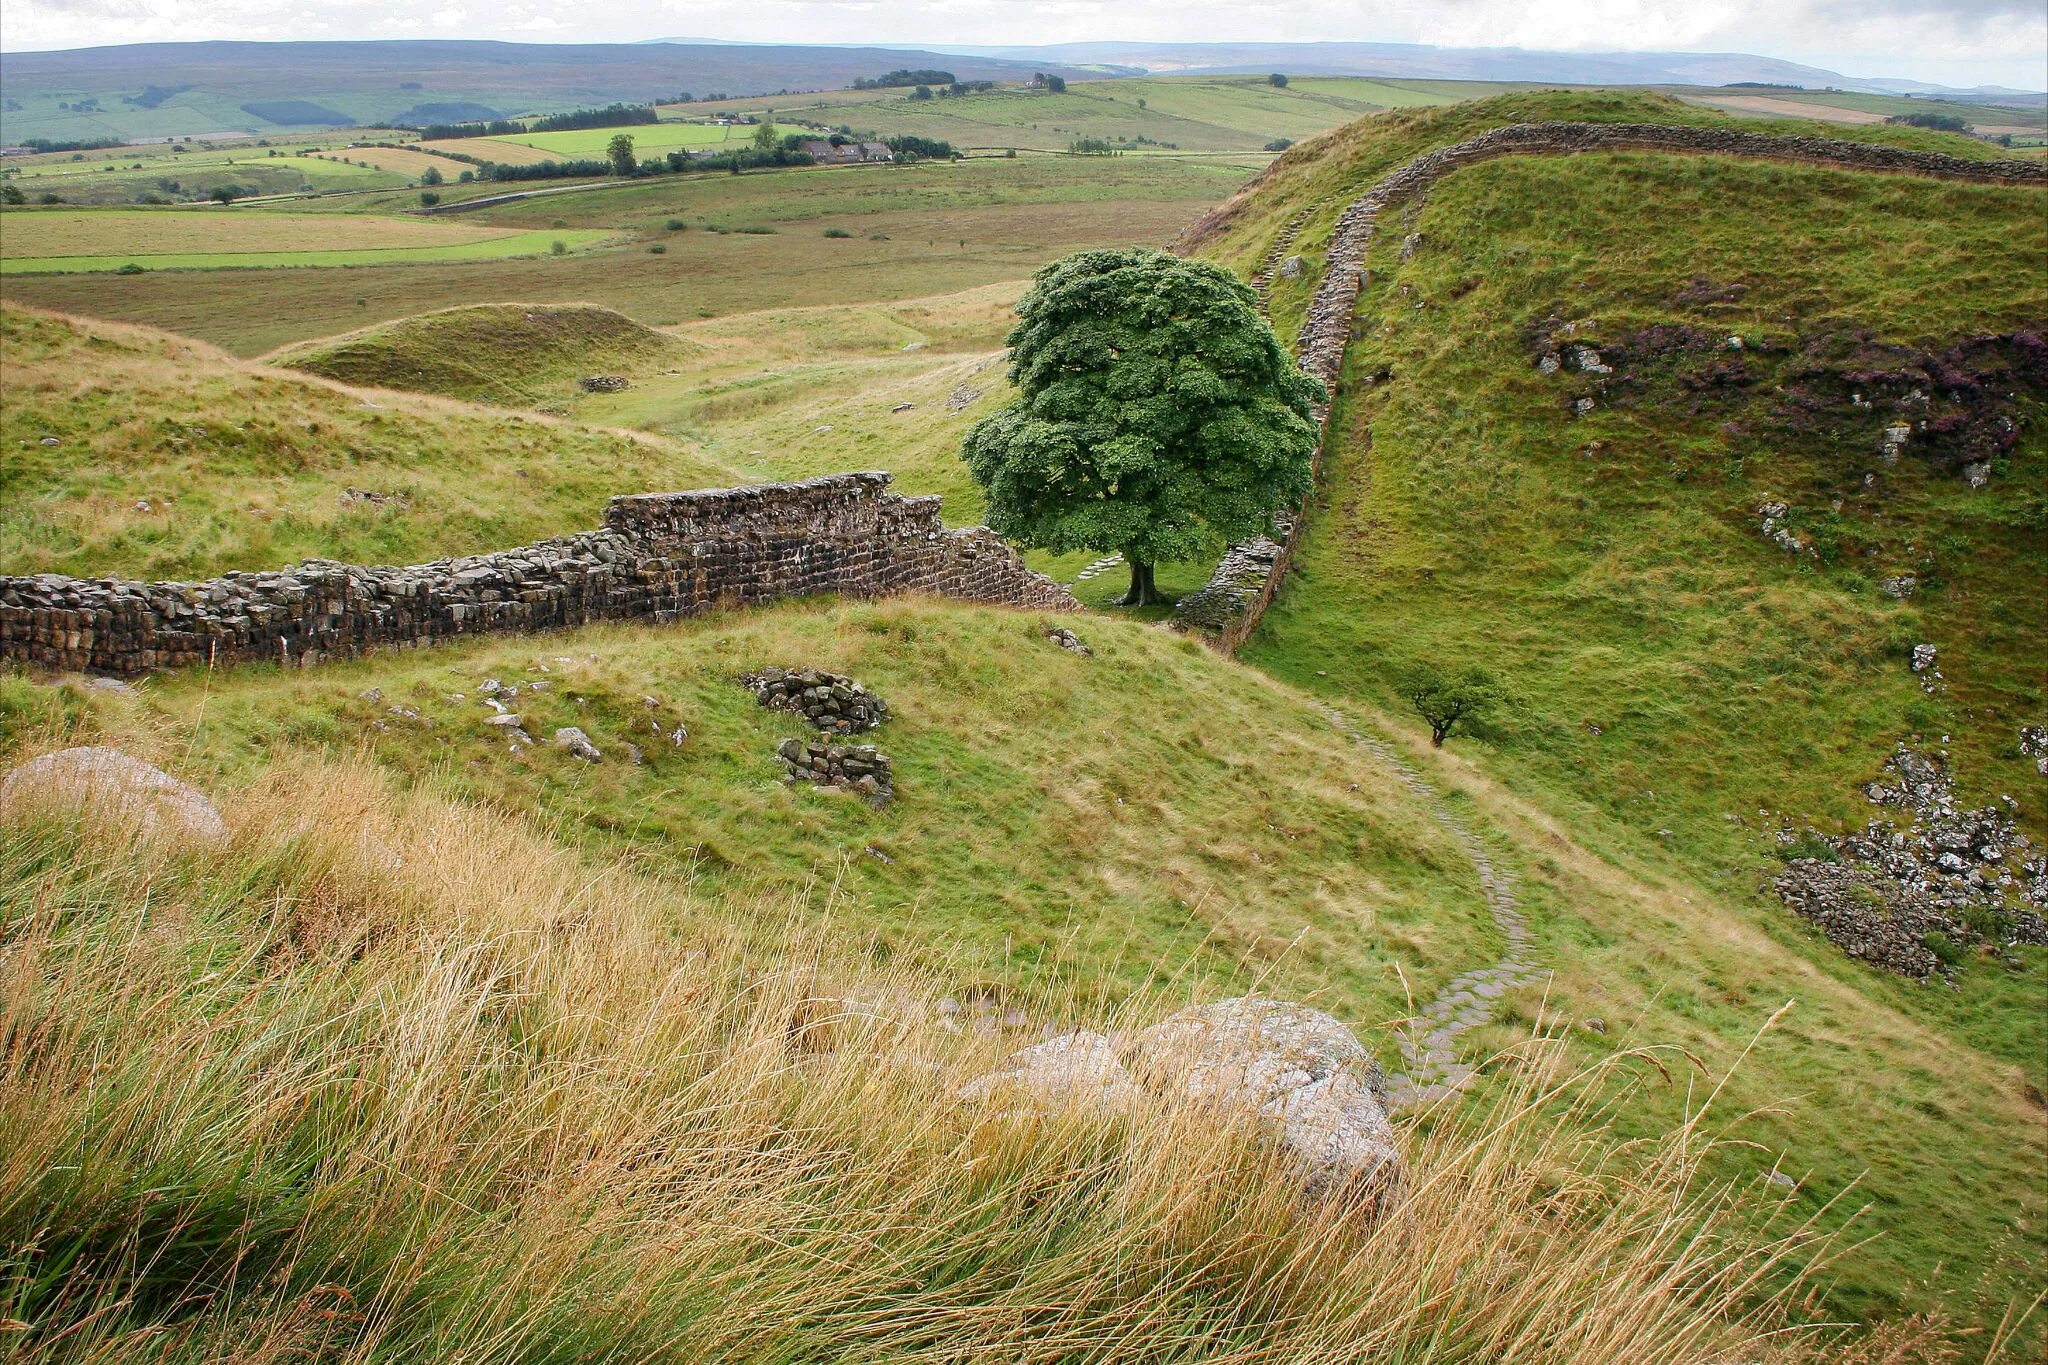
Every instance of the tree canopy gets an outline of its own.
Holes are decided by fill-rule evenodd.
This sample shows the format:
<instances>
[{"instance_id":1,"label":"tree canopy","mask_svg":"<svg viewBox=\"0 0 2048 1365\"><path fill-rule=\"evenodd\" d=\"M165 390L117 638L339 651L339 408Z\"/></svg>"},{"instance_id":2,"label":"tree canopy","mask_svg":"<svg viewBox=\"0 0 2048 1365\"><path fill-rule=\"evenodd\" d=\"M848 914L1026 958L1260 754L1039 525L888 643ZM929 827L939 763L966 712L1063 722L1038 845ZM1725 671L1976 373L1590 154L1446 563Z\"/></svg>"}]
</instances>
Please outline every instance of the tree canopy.
<instances>
[{"instance_id":1,"label":"tree canopy","mask_svg":"<svg viewBox=\"0 0 2048 1365\"><path fill-rule=\"evenodd\" d=\"M1016 399L969 430L963 449L970 471L987 493L989 525L1014 540L1054 550L1119 550L1132 565L1131 602L1153 601L1152 570L1158 562L1187 560L1272 530L1274 513L1296 506L1310 490L1317 431L1310 404L1324 400L1323 386L1299 370L1257 311L1251 289L1215 265L1150 250L1093 250L1043 267L1017 308L1021 320L1008 337Z\"/></svg>"}]
</instances>

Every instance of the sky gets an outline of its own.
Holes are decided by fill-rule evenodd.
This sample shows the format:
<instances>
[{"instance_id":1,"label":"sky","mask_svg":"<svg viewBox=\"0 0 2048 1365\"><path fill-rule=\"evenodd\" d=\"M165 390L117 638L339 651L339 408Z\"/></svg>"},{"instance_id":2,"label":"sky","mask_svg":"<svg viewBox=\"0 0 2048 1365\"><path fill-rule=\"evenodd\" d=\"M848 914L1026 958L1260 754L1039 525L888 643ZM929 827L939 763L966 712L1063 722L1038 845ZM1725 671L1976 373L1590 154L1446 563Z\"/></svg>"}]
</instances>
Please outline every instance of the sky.
<instances>
[{"instance_id":1,"label":"sky","mask_svg":"<svg viewBox=\"0 0 2048 1365\"><path fill-rule=\"evenodd\" d=\"M1859 77L1899 77L1962 86L1996 84L2036 90L2048 88L2048 5L2041 0L1372 0L1293 0L1283 7L1268 0L492 0L424 0L408 5L347 0L0 0L0 49L18 51L151 41L451 37L546 42L600 42L676 36L755 41L905 46L1083 41L1378 41L1579 51L1641 50L1740 51L1802 62Z\"/></svg>"}]
</instances>

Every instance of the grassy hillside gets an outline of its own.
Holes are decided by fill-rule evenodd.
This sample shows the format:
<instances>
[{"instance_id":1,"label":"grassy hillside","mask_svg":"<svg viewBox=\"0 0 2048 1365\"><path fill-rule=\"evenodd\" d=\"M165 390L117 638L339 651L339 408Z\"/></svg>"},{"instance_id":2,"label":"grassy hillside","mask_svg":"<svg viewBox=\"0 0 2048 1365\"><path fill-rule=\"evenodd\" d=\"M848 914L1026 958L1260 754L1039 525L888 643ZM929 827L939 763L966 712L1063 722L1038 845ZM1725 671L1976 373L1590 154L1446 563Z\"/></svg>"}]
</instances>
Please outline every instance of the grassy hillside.
<instances>
[{"instance_id":1,"label":"grassy hillside","mask_svg":"<svg viewBox=\"0 0 2048 1365\"><path fill-rule=\"evenodd\" d=\"M1251 274L1265 253L1291 223L1301 222L1290 249L1313 267L1293 280L1276 280L1269 302L1276 329L1291 340L1309 299L1336 214L1380 178L1419 155L1509 123L1563 119L1593 122L1642 122L1742 128L1781 135L1812 135L1925 149L1984 160L2002 155L2001 149L1961 135L1881 125L1851 127L1795 120L1740 120L1666 96L1622 91L1562 92L1519 93L1441 107L1396 111L1355 122L1292 148L1184 237L1180 246Z\"/></svg>"},{"instance_id":2,"label":"grassy hillside","mask_svg":"<svg viewBox=\"0 0 2048 1365\"><path fill-rule=\"evenodd\" d=\"M610 309L591 306L496 304L436 312L274 354L267 362L359 386L401 389L493 403L529 406L574 395L578 377L662 364L686 354L689 347Z\"/></svg>"},{"instance_id":3,"label":"grassy hillside","mask_svg":"<svg viewBox=\"0 0 2048 1365\"><path fill-rule=\"evenodd\" d=\"M686 448L654 438L570 427L536 416L511 416L439 400L377 397L285 372L245 366L200 344L118 325L82 323L10 306L0 310L0 342L0 571L186 577L283 565L311 555L389 564L497 548L596 525L606 498L622 491L731 484L736 477Z\"/></svg>"},{"instance_id":4,"label":"grassy hillside","mask_svg":"<svg viewBox=\"0 0 2048 1365\"><path fill-rule=\"evenodd\" d=\"M1861 793L1899 742L1948 755L1969 805L2013 797L2033 838L2048 836L2048 792L2018 745L2018 727L2048 718L2040 596L2048 486L2048 392L2037 355L2048 285L2027 263L2048 249L2042 193L1703 158L1590 155L1497 160L1456 172L1420 207L1383 216L1336 413L1325 478L1298 565L1245 657L1342 705L1401 706L1396 680L1414 663L1491 669L1513 696L1478 737L1452 741L1485 774L1605 855L1680 878L1710 895L1673 921L1674 936L1756 932L1788 945L1879 1009L1899 1009L1968 1049L2024 1069L2028 1096L2048 1081L2048 951L1987 952L1960 965L1956 988L1914 986L1849 961L1760 890L1778 866L1780 829L1856 827L1879 812ZM1292 330L1335 213L1364 186L1426 146L1520 117L1638 118L1667 112L1639 100L1520 99L1367 120L1279 163L1266 184L1199 231L1201 249L1233 264L1257 260L1281 226L1305 208L1306 281L1274 291L1276 318ZM1890 1228L1899 1274L1917 1281L1941 1257L1905 1224ZM2031 1222L2025 1190L2005 1184L1976 1192L1999 1221ZM2016 1108L2002 1142L2039 1160L2040 1110ZM1907 667L1912 645L1937 644L1946 684L1929 694ZM1787 502L1800 551L1773 543L1758 507ZM1884 427L1903 420L1917 429L1895 462L1884 459ZM1918 589L1901 601L1879 585L1906 573ZM1570 347L1587 346L1610 374L1579 367ZM1982 458L1984 486L1972 488L1961 466Z\"/></svg>"},{"instance_id":5,"label":"grassy hillside","mask_svg":"<svg viewBox=\"0 0 2048 1365\"><path fill-rule=\"evenodd\" d=\"M217 849L137 839L134 830L15 805L0 813L0 923L9 947L0 1029L23 1043L0 1054L0 1222L12 1346L45 1359L190 1362L234 1356L480 1359L1229 1360L1337 1365L1364 1352L1411 1360L1536 1358L1560 1351L1596 1365L1685 1357L1841 1361L1831 1333L1772 1334L1790 1304L1752 1302L1745 1285L1812 1247L1793 1212L1762 1225L1702 1172L1719 1152L1703 1123L1626 1145L1598 1123L1626 1067L1571 1078L1550 1046L1530 1045L1500 1104L1411 1137L1409 1195L1399 1216L1371 1225L1342 1203L1311 1209L1249 1133L1182 1110L1105 1119L1083 1108L1032 1120L953 1093L1012 1046L1020 1030L945 1032L931 1021L947 981L809 927L844 900L722 896L629 859L582 854L514 810L396 789L368 767L281 752L249 786L216 786L235 835ZM1140 1025L1154 1012L1109 1013L1070 998L1059 1019ZM1562 1123L1540 1114L1545 1095L1577 1102Z\"/></svg>"},{"instance_id":6,"label":"grassy hillside","mask_svg":"<svg viewBox=\"0 0 2048 1365\"><path fill-rule=\"evenodd\" d=\"M1102 618L1077 623L1097 655L1084 661L1051 646L1034 616L931 604L786 607L647 630L614 628L387 655L302 674L261 668L153 679L133 699L23 679L0 682L0 722L17 745L98 741L177 759L180 772L224 792L296 783L305 760L365 762L426 800L474 803L494 857L514 857L529 818L558 846L556 877L590 859L736 907L756 963L824 933L922 981L921 995L993 998L1031 1022L1104 1012L1151 1018L1190 989L1302 995L1354 1022L1390 1062L1388 1023L1500 948L1470 865L1372 754L1344 740L1297 692L1158 630ZM1965 1045L1850 975L1817 968L1803 944L1625 852L1604 855L1476 769L1432 755L1401 722L1353 709L1388 732L1520 876L1548 981L1514 993L1500 1022L1468 1040L1475 1061L1543 1026L1562 1029L1552 1060L1625 1079L1600 1120L1614 1140L1654 1137L1698 1109L1691 1064L1673 1053L1661 1078L1636 1049L1678 1047L1714 1076L1735 1068L1717 1102L1745 1144L1702 1155L1707 1181L1747 1205L1779 1164L1799 1181L1786 1215L1873 1236L1830 1268L1820 1318L1936 1312L1952 1325L1993 1321L2034 1283L2043 1211L2030 1179L2042 1158L2020 1067ZM859 677L889 700L895 715L874 738L895 761L897 802L883 809L778 781L771 751L793 722L758 707L733 675L776 661L812 663ZM513 753L482 720L479 687L489 677L521 689L511 702L538 736L574 723L605 751L594 767L547 747ZM1522 1069L1505 1061L1470 1103L1512 1102ZM307 931L339 945L355 933L311 895ZM652 730L681 722L690 736L678 749ZM686 916L686 945L720 921ZM352 841L358 821L335 818L334 836ZM1788 999L1790 1016L1749 1045Z\"/></svg>"}]
</instances>

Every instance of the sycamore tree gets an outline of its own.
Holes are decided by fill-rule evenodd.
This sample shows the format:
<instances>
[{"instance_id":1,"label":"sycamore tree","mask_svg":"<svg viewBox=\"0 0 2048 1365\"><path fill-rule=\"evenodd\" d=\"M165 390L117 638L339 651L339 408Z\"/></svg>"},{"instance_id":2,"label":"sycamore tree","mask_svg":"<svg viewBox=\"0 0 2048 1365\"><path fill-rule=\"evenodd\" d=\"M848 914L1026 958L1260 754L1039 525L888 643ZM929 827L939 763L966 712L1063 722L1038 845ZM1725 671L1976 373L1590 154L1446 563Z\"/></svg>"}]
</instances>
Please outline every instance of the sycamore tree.
<instances>
[{"instance_id":1,"label":"sycamore tree","mask_svg":"<svg viewBox=\"0 0 2048 1365\"><path fill-rule=\"evenodd\" d=\"M987 523L1013 540L1055 551L1120 551L1132 569L1126 605L1156 602L1155 565L1191 559L1271 530L1275 513L1298 505L1310 490L1317 432L1309 405L1325 398L1321 384L1300 372L1258 312L1250 289L1219 267L1154 250L1097 250L1078 253L1041 269L1017 309L1021 321L1007 338L1016 399L969 430L963 456L987 496Z\"/></svg>"}]
</instances>

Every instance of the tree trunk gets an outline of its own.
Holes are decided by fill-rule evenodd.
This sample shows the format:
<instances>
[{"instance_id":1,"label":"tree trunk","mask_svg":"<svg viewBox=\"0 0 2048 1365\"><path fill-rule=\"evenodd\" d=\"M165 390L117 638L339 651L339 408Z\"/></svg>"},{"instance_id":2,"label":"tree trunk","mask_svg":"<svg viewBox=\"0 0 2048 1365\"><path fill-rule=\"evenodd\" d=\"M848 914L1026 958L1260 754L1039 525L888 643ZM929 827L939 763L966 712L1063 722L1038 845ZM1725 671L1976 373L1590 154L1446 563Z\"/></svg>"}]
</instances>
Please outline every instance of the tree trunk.
<instances>
[{"instance_id":1,"label":"tree trunk","mask_svg":"<svg viewBox=\"0 0 2048 1365\"><path fill-rule=\"evenodd\" d=\"M1130 586L1125 596L1119 600L1119 605L1134 606L1154 605L1161 600L1155 582L1153 564L1127 557L1131 569Z\"/></svg>"}]
</instances>

